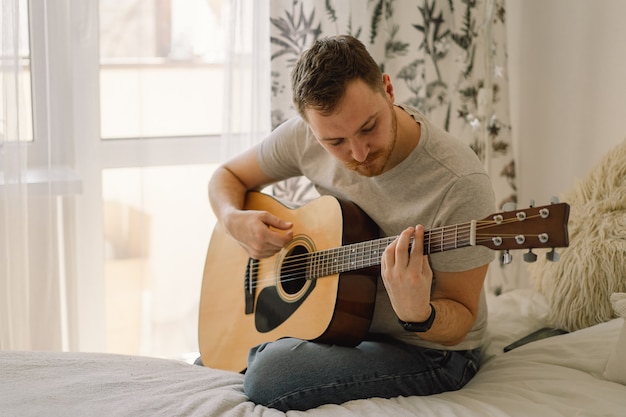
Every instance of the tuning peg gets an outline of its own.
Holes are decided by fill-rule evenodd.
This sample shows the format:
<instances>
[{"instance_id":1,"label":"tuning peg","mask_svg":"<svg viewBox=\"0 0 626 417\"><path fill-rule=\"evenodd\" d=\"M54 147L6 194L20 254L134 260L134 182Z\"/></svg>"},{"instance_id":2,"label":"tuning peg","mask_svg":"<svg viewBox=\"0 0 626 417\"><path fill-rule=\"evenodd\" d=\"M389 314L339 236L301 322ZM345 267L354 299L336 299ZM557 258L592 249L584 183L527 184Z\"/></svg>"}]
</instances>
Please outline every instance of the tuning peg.
<instances>
[{"instance_id":1,"label":"tuning peg","mask_svg":"<svg viewBox=\"0 0 626 417\"><path fill-rule=\"evenodd\" d=\"M523 258L525 262L532 263L536 261L537 259L537 255L531 251L533 250L531 249L529 249L529 251L523 255Z\"/></svg>"},{"instance_id":2,"label":"tuning peg","mask_svg":"<svg viewBox=\"0 0 626 417\"><path fill-rule=\"evenodd\" d=\"M546 253L546 259L549 261L554 262L559 261L560 257L560 253L556 252L555 248L552 248L552 249L550 252Z\"/></svg>"},{"instance_id":3,"label":"tuning peg","mask_svg":"<svg viewBox=\"0 0 626 417\"><path fill-rule=\"evenodd\" d=\"M530 201L529 207L531 208L535 206L535 201L536 200L532 199Z\"/></svg>"},{"instance_id":4,"label":"tuning peg","mask_svg":"<svg viewBox=\"0 0 626 417\"><path fill-rule=\"evenodd\" d=\"M512 261L512 256L508 250L501 252L500 261L500 263L503 267L503 265L507 265L511 263Z\"/></svg>"},{"instance_id":5,"label":"tuning peg","mask_svg":"<svg viewBox=\"0 0 626 417\"><path fill-rule=\"evenodd\" d=\"M551 204L558 204L559 202L559 198L557 196L553 196L551 199Z\"/></svg>"},{"instance_id":6,"label":"tuning peg","mask_svg":"<svg viewBox=\"0 0 626 417\"><path fill-rule=\"evenodd\" d=\"M507 202L502 206L502 210L507 212L514 211L517 207L516 203L512 202Z\"/></svg>"}]
</instances>

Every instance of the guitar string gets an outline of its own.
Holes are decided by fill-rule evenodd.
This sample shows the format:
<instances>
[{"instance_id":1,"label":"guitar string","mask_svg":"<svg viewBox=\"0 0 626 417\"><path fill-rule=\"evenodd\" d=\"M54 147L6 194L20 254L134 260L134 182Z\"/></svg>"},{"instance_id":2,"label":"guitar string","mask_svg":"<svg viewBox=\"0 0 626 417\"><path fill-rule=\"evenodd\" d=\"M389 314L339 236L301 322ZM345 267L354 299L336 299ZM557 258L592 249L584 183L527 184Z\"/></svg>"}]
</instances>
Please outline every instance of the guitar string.
<instances>
[{"instance_id":1,"label":"guitar string","mask_svg":"<svg viewBox=\"0 0 626 417\"><path fill-rule=\"evenodd\" d=\"M303 271L307 270L310 265L301 261L311 257L311 253L306 253L293 256L287 256L287 262L282 264L280 279L282 283L303 279ZM454 226L447 226L442 228L436 229L438 233L446 228L452 230L456 228L459 232L454 230L456 237L452 239L444 239L442 244L442 240L434 238L436 245L431 245L431 253L433 249L439 251L439 249L445 250L446 246L452 241L456 242L461 238L466 237L467 241L461 239L469 245L469 236L468 231L471 231L471 227L464 224L458 227ZM379 260L372 264L365 265L365 261L371 261L370 251L366 251L360 250L357 257L349 258L349 264L364 265L355 269L360 269L366 267L380 265ZM477 222L476 230L484 230L492 227L499 226L505 223L519 222L518 218L511 218L499 223L495 223L491 221L481 221ZM271 276L260 280L256 280L253 288L269 283L276 282L278 276ZM259 264L268 262L274 264L273 260L261 260L256 263L256 267L252 268L252 273L255 274L265 266ZM332 272L333 268L326 268L321 270L329 273L323 273L315 278L333 275L342 271ZM477 233L477 242L487 242L491 240L491 236L487 237L484 235ZM397 237L391 237L387 238L383 238L372 241L379 246L382 241L388 240L392 241ZM331 252L336 251L341 252L341 248L346 248L346 246L337 248L324 250L318 252ZM500 235L503 239L512 238L518 235L512 234ZM428 239L425 235L425 246L428 246ZM450 250L456 247L465 247L456 245L458 246L450 246ZM352 245L359 245L365 242L360 242ZM293 268L293 264L297 264L297 268ZM290 275L295 275L291 279Z\"/></svg>"},{"instance_id":2,"label":"guitar string","mask_svg":"<svg viewBox=\"0 0 626 417\"><path fill-rule=\"evenodd\" d=\"M338 274L342 271L331 272L324 274L320 274L313 278L306 278L296 270L291 271L280 275L273 275L265 277L266 278L256 280L251 286L252 289L268 286L275 284L279 282L284 284L290 282L303 280L308 281L324 278L330 277ZM380 265L380 262L375 262L377 263L369 266L375 266ZM354 268L354 270L363 269L361 268ZM484 241L491 240L489 239L484 239Z\"/></svg>"},{"instance_id":3,"label":"guitar string","mask_svg":"<svg viewBox=\"0 0 626 417\"><path fill-rule=\"evenodd\" d=\"M389 245L398 236L392 236L390 237L385 237L365 242L359 242L338 247L321 250L319 251L289 256L286 259L287 261L283 263L283 266L291 264L300 264L303 259L310 258L312 254L334 255L338 255L342 253L349 255L349 250L357 248L357 253L362 254L364 249L368 246L370 251L374 248L379 248L383 249ZM435 243L430 245L430 249L439 249L447 243L453 242L459 240L454 238L444 237L444 245L441 245L441 239L432 237L432 234L426 237L427 231L424 240L424 247L428 247L431 238ZM464 227L458 229L458 237L464 237L469 240L471 228L470 226ZM258 262L264 262L262 260Z\"/></svg>"},{"instance_id":4,"label":"guitar string","mask_svg":"<svg viewBox=\"0 0 626 417\"><path fill-rule=\"evenodd\" d=\"M310 280L328 277L341 273L342 271L331 272L320 274L312 279L308 279L301 275L304 275L296 272L299 272L294 270L287 273L283 273L282 275L274 275L266 277L265 278L256 280L252 287L253 288L261 287L266 285L270 285L275 283L279 280L281 283L285 283L300 280ZM377 263L369 266L375 266L380 265L380 262L375 262ZM354 270L363 269L361 268L354 268ZM483 239L483 241L487 241L491 239Z\"/></svg>"},{"instance_id":5,"label":"guitar string","mask_svg":"<svg viewBox=\"0 0 626 417\"><path fill-rule=\"evenodd\" d=\"M266 277L262 279L256 280L254 284L250 285L252 289L272 285L278 282L282 283L286 283L301 280L311 281L315 279L319 279L329 277L341 273L340 271L326 274L322 274L312 279L308 279L296 273L290 273L279 275L274 275ZM370 265L373 266L380 265L380 262L378 262L374 265ZM360 268L355 268L355 270L362 269ZM486 241L490 239L485 239L482 241Z\"/></svg>"},{"instance_id":6,"label":"guitar string","mask_svg":"<svg viewBox=\"0 0 626 417\"><path fill-rule=\"evenodd\" d=\"M424 241L424 248L428 247L431 253L439 252L447 248L454 249L456 243L460 241L464 242L470 237L471 227L470 222L455 226L447 226L429 231L426 231ZM368 245L370 253L375 246L382 249L390 244L397 236L376 239L368 242L360 242L340 247L311 252L295 255L287 256L282 264L284 268L293 265L301 265L303 260L307 260L315 254L319 254L319 258L325 255L343 255L349 259L350 253L347 251L351 248L362 247L356 251L361 254ZM512 219L507 219L500 223L485 220L477 222L476 233L477 238L481 237L479 231L502 225L507 223L520 222L516 217ZM510 238L517 235L509 234L500 236L504 238ZM448 235L444 235L446 229L448 229ZM354 258L362 262L362 258ZM273 260L267 260L267 262L273 263ZM257 264L265 261L259 260ZM482 243L489 240L481 240ZM430 243L431 239L434 243Z\"/></svg>"},{"instance_id":7,"label":"guitar string","mask_svg":"<svg viewBox=\"0 0 626 417\"><path fill-rule=\"evenodd\" d=\"M327 259L323 256L342 255L339 259L346 259L352 264L359 264L364 266L364 260L371 259L371 252L375 245L381 250L393 241L397 237L387 237L368 242L361 242L350 245L309 253L287 256L282 264L282 272L287 273L293 272L288 269L293 265L298 266L292 271L299 272L308 265L303 260L315 260L312 254L325 254L318 256L327 263ZM433 239L435 243L430 245L430 253L434 253L439 252L447 248L452 249L458 246L459 237L468 239L461 239L462 244L466 246L469 245L469 234L466 232L472 228L464 226L462 231L460 227L458 233L455 232L456 237L441 239L437 237ZM495 224L490 221L481 221L483 225L477 226L476 230L482 230L501 225L505 223L517 222L517 219L512 219L508 221ZM367 253L362 249L356 251L357 256L351 257L346 248L350 248L352 245L364 247L369 246ZM271 264L275 263L273 259L267 259L258 261L255 268L252 269L252 273L256 273L260 268L265 267L261 263L269 262ZM489 241L491 237L487 239L479 239L483 236L477 232L476 236L479 242L484 242ZM499 236L505 239L512 238L517 235L508 234ZM424 246L427 247L430 239L426 236ZM454 228L454 226L447 226L447 228ZM384 240L389 243L383 244ZM378 256L378 252L374 253Z\"/></svg>"}]
</instances>

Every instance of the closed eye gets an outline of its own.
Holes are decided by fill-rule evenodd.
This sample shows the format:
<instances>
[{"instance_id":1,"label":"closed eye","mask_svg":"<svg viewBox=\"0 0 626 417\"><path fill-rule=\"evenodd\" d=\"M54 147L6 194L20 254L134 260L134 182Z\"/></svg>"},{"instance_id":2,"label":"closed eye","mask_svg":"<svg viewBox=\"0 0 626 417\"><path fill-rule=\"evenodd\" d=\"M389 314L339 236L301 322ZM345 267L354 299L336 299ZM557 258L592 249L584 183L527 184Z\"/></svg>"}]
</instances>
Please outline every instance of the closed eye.
<instances>
[{"instance_id":1,"label":"closed eye","mask_svg":"<svg viewBox=\"0 0 626 417\"><path fill-rule=\"evenodd\" d=\"M362 129L361 132L365 134L372 132L376 128L377 124L374 122L371 126Z\"/></svg>"},{"instance_id":2,"label":"closed eye","mask_svg":"<svg viewBox=\"0 0 626 417\"><path fill-rule=\"evenodd\" d=\"M344 143L344 139L337 139L332 141L328 141L326 142L330 144L329 145L333 147L337 147Z\"/></svg>"}]
</instances>

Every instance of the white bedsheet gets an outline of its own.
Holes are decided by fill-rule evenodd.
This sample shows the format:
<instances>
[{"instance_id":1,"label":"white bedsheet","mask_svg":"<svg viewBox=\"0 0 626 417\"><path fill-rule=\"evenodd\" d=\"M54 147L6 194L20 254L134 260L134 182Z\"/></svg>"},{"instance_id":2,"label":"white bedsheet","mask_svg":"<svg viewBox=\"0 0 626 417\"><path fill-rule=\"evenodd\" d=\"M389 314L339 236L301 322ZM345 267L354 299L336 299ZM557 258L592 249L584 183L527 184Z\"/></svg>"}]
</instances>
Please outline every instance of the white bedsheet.
<instances>
[{"instance_id":1,"label":"white bedsheet","mask_svg":"<svg viewBox=\"0 0 626 417\"><path fill-rule=\"evenodd\" d=\"M491 316L488 342L483 355L483 366L475 378L463 390L425 397L358 400L339 405L326 405L306 412L292 411L285 413L255 405L247 400L242 390L243 375L200 367L173 360L93 353L29 352L0 351L0 417L54 416L72 417L77 416L194 416L262 417L281 416L372 416L461 416L465 417L506 416L535 416L540 417L563 416L626 416L626 386L602 380L602 372L622 325L622 318L576 332L531 343L506 353L501 352L503 346L541 326L542 306L525 291L516 291L490 300Z\"/></svg>"}]
</instances>

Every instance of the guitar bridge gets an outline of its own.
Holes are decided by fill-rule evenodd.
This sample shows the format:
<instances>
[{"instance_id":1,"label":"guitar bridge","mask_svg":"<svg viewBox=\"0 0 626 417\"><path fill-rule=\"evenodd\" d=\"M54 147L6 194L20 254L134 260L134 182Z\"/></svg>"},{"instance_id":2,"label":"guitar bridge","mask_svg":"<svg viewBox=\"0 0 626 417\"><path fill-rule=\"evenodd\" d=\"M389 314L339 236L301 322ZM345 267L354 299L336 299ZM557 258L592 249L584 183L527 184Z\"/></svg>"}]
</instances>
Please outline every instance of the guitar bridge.
<instances>
[{"instance_id":1,"label":"guitar bridge","mask_svg":"<svg viewBox=\"0 0 626 417\"><path fill-rule=\"evenodd\" d=\"M256 289L256 275L258 260L253 259L249 258L244 279L244 290L245 310L245 314L252 314L254 311L254 301Z\"/></svg>"}]
</instances>

